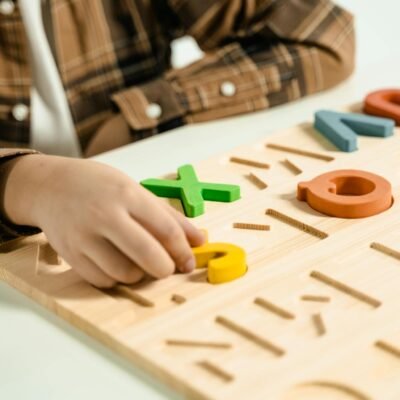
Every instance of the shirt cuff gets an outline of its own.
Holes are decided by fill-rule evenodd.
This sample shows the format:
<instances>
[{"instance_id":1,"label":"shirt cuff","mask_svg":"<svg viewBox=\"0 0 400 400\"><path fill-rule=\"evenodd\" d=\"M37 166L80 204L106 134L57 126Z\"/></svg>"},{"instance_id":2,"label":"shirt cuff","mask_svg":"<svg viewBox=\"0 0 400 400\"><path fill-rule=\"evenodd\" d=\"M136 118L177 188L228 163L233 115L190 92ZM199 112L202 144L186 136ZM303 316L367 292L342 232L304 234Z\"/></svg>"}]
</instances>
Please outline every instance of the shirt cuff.
<instances>
[{"instance_id":1,"label":"shirt cuff","mask_svg":"<svg viewBox=\"0 0 400 400\"><path fill-rule=\"evenodd\" d=\"M28 236L37 234L41 232L41 230L35 227L19 225L14 224L9 221L2 215L0 215L0 244L10 240L23 236ZM39 154L39 152L33 150L25 149L0 149L0 174L2 173L2 169L5 162L9 161L14 158L19 157L24 155Z\"/></svg>"},{"instance_id":2,"label":"shirt cuff","mask_svg":"<svg viewBox=\"0 0 400 400\"><path fill-rule=\"evenodd\" d=\"M150 131L153 134L194 122L202 122L262 109L267 107L266 95L277 91L281 89L278 66L274 65L268 66L261 71L239 44L235 43L226 46L212 53L206 54L204 58L186 68L169 70L162 78L118 92L112 98L132 130L134 134L141 138L148 135L138 135L139 132L146 133Z\"/></svg>"},{"instance_id":3,"label":"shirt cuff","mask_svg":"<svg viewBox=\"0 0 400 400\"><path fill-rule=\"evenodd\" d=\"M132 130L136 132L151 131L158 133L173 127L178 127L184 124L184 119L186 112L184 105L184 101L179 95L179 90L174 89L172 83L164 79L157 79L148 83L123 90L113 95L112 98Z\"/></svg>"}]
</instances>

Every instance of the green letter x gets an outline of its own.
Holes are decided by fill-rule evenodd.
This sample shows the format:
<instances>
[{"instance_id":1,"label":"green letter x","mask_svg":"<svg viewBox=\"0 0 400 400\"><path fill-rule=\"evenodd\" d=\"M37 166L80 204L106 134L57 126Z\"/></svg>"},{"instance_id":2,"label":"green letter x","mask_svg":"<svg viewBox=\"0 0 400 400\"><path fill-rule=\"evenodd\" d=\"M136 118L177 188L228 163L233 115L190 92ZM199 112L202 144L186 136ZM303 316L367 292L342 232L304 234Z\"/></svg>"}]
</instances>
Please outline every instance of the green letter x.
<instances>
[{"instance_id":1,"label":"green letter x","mask_svg":"<svg viewBox=\"0 0 400 400\"><path fill-rule=\"evenodd\" d=\"M240 187L236 185L232 185L212 183L200 182L197 177L192 165L184 165L178 169L178 180L147 179L141 182L142 185L157 196L171 198L178 198L181 200L186 216L191 217L195 217L204 213L204 200L224 202L232 202L240 199Z\"/></svg>"}]
</instances>

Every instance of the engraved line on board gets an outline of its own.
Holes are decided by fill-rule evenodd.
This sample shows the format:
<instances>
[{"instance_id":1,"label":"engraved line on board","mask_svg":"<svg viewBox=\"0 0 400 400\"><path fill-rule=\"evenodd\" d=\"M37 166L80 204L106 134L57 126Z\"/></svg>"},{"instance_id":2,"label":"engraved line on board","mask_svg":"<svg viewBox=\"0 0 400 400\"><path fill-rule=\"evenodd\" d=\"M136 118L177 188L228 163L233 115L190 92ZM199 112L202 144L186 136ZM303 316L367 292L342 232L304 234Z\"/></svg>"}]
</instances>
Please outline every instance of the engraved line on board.
<instances>
[{"instance_id":1,"label":"engraved line on board","mask_svg":"<svg viewBox=\"0 0 400 400\"><path fill-rule=\"evenodd\" d=\"M246 159L238 157L230 157L230 162L248 166L251 166L256 168L269 169L270 167L271 166L267 163L262 162L254 160Z\"/></svg>"},{"instance_id":2,"label":"engraved line on board","mask_svg":"<svg viewBox=\"0 0 400 400\"><path fill-rule=\"evenodd\" d=\"M375 347L376 347L396 357L400 359L400 348L398 348L384 341L380 340L379 340L375 342Z\"/></svg>"},{"instance_id":3,"label":"engraved line on board","mask_svg":"<svg viewBox=\"0 0 400 400\"><path fill-rule=\"evenodd\" d=\"M304 223L291 217L280 212L274 209L266 209L266 214L279 220L287 224L303 231L320 239L324 239L328 237L328 234L310 225Z\"/></svg>"},{"instance_id":4,"label":"engraved line on board","mask_svg":"<svg viewBox=\"0 0 400 400\"><path fill-rule=\"evenodd\" d=\"M372 398L366 395L360 391L348 385L337 382L327 381L313 381L311 382L305 383L297 386L310 387L321 387L331 389L340 392L344 394L349 395L358 400L372 400Z\"/></svg>"},{"instance_id":5,"label":"engraved line on board","mask_svg":"<svg viewBox=\"0 0 400 400\"><path fill-rule=\"evenodd\" d=\"M272 149L286 152L290 153L304 156L321 160L330 162L331 161L332 161L336 159L334 157L319 153L309 151L305 150L277 144L269 143L265 147Z\"/></svg>"},{"instance_id":6,"label":"engraved line on board","mask_svg":"<svg viewBox=\"0 0 400 400\"><path fill-rule=\"evenodd\" d=\"M322 318L321 314L317 313L312 315L312 321L314 325L318 336L322 336L326 333L326 329L325 324Z\"/></svg>"},{"instance_id":7,"label":"engraved line on board","mask_svg":"<svg viewBox=\"0 0 400 400\"><path fill-rule=\"evenodd\" d=\"M257 345L271 352L279 357L285 355L285 350L271 342L259 336L246 328L241 326L227 318L221 316L217 316L215 320L217 323L247 339Z\"/></svg>"},{"instance_id":8,"label":"engraved line on board","mask_svg":"<svg viewBox=\"0 0 400 400\"><path fill-rule=\"evenodd\" d=\"M263 298L258 297L254 300L254 304L255 304L270 312L271 312L280 317L284 319L295 319L295 315L289 311L284 309L269 301Z\"/></svg>"},{"instance_id":9,"label":"engraved line on board","mask_svg":"<svg viewBox=\"0 0 400 400\"><path fill-rule=\"evenodd\" d=\"M305 301L316 302L321 302L325 303L330 302L331 298L327 296L315 295L307 295L307 294L301 296L301 300Z\"/></svg>"},{"instance_id":10,"label":"engraved line on board","mask_svg":"<svg viewBox=\"0 0 400 400\"><path fill-rule=\"evenodd\" d=\"M131 288L127 286L120 284L119 284L115 286L115 287L111 289L120 295L131 300L137 304L144 307L153 307L155 306L154 302L153 302L142 295L136 292Z\"/></svg>"},{"instance_id":11,"label":"engraved line on board","mask_svg":"<svg viewBox=\"0 0 400 400\"><path fill-rule=\"evenodd\" d=\"M298 175L302 173L303 172L301 168L300 168L294 163L291 160L287 159L286 159L281 162L287 169L288 169L293 173L296 175Z\"/></svg>"},{"instance_id":12,"label":"engraved line on board","mask_svg":"<svg viewBox=\"0 0 400 400\"><path fill-rule=\"evenodd\" d=\"M209 373L228 383L234 380L234 376L215 364L209 361L205 360L196 363L196 365L200 367Z\"/></svg>"},{"instance_id":13,"label":"engraved line on board","mask_svg":"<svg viewBox=\"0 0 400 400\"><path fill-rule=\"evenodd\" d=\"M387 246L377 242L373 242L370 244L370 248L371 248L389 256L390 256L398 260L400 260L400 251L395 250Z\"/></svg>"},{"instance_id":14,"label":"engraved line on board","mask_svg":"<svg viewBox=\"0 0 400 400\"><path fill-rule=\"evenodd\" d=\"M172 301L178 304L182 304L186 302L187 300L184 296L177 294L173 294L171 297L171 301Z\"/></svg>"},{"instance_id":15,"label":"engraved line on board","mask_svg":"<svg viewBox=\"0 0 400 400\"><path fill-rule=\"evenodd\" d=\"M257 175L254 173L252 172L247 175L246 174L247 179L251 182L261 190L266 189L268 186L268 184L262 179Z\"/></svg>"},{"instance_id":16,"label":"engraved line on board","mask_svg":"<svg viewBox=\"0 0 400 400\"><path fill-rule=\"evenodd\" d=\"M311 277L348 295L373 307L376 308L380 307L382 304L380 301L341 282L334 279L318 271L312 271L310 274Z\"/></svg>"},{"instance_id":17,"label":"engraved line on board","mask_svg":"<svg viewBox=\"0 0 400 400\"><path fill-rule=\"evenodd\" d=\"M229 349L233 346L229 343L219 342L201 341L191 340L169 339L165 341L167 345L172 346L193 347L223 349Z\"/></svg>"},{"instance_id":18,"label":"engraved line on board","mask_svg":"<svg viewBox=\"0 0 400 400\"><path fill-rule=\"evenodd\" d=\"M233 228L238 229L254 230L263 231L268 231L270 230L270 226L265 224L244 223L241 222L237 222L233 223Z\"/></svg>"}]
</instances>

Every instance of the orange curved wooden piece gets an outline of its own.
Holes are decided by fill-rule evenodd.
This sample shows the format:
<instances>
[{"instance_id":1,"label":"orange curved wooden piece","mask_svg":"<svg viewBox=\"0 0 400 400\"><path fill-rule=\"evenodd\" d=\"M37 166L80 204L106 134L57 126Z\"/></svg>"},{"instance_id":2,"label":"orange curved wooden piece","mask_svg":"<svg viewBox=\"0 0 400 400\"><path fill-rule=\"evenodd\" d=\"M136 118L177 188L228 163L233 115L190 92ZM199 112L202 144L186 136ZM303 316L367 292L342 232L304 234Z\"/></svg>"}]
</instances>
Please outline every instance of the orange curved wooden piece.
<instances>
[{"instance_id":1,"label":"orange curved wooden piece","mask_svg":"<svg viewBox=\"0 0 400 400\"><path fill-rule=\"evenodd\" d=\"M335 170L318 176L310 181L304 182L298 184L297 198L301 201L305 201L314 209L324 214L335 217L344 218L361 218L371 216L382 212L391 207L393 201L391 185L385 178L369 172L357 170Z\"/></svg>"},{"instance_id":2,"label":"orange curved wooden piece","mask_svg":"<svg viewBox=\"0 0 400 400\"><path fill-rule=\"evenodd\" d=\"M364 112L376 116L390 118L394 120L399 127L400 123L400 89L386 89L373 92L367 95L364 102Z\"/></svg>"}]
</instances>

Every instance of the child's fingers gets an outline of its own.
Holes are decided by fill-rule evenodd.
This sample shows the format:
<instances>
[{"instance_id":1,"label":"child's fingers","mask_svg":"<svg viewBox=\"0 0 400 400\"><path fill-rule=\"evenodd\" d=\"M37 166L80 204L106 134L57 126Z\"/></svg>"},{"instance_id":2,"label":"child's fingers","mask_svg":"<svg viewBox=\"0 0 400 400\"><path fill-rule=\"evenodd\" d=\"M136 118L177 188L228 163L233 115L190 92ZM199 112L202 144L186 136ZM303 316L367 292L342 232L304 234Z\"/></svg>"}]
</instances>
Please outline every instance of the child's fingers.
<instances>
[{"instance_id":1,"label":"child's fingers","mask_svg":"<svg viewBox=\"0 0 400 400\"><path fill-rule=\"evenodd\" d=\"M115 281L127 284L132 284L140 281L144 275L144 271L136 265L110 242L104 238L98 237L90 246L86 247L86 252L88 256L101 270Z\"/></svg>"},{"instance_id":2,"label":"child's fingers","mask_svg":"<svg viewBox=\"0 0 400 400\"><path fill-rule=\"evenodd\" d=\"M85 255L81 254L76 260L71 263L77 273L84 279L93 285L100 288L109 288L113 287L117 282L107 275L91 260Z\"/></svg>"},{"instance_id":3,"label":"child's fingers","mask_svg":"<svg viewBox=\"0 0 400 400\"><path fill-rule=\"evenodd\" d=\"M167 251L174 261L178 269L182 272L190 272L194 269L195 265L194 257L184 231L181 225L161 203L158 199L151 195L146 193L143 197L143 206L138 206L131 210L132 216L150 233L156 238Z\"/></svg>"},{"instance_id":4,"label":"child's fingers","mask_svg":"<svg viewBox=\"0 0 400 400\"><path fill-rule=\"evenodd\" d=\"M157 240L143 227L133 219L129 214L122 213L118 216L108 225L107 239L111 241L115 247L116 247L137 265L147 273L157 278L164 278L174 273L175 269L175 264L167 252Z\"/></svg>"},{"instance_id":5,"label":"child's fingers","mask_svg":"<svg viewBox=\"0 0 400 400\"><path fill-rule=\"evenodd\" d=\"M192 224L190 222L186 217L169 205L165 204L167 210L177 221L180 225L184 231L187 238L189 242L192 247L196 247L202 245L206 240L203 232L202 232Z\"/></svg>"}]
</instances>

